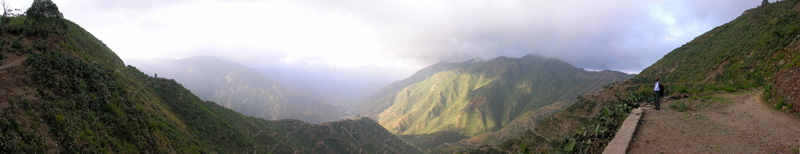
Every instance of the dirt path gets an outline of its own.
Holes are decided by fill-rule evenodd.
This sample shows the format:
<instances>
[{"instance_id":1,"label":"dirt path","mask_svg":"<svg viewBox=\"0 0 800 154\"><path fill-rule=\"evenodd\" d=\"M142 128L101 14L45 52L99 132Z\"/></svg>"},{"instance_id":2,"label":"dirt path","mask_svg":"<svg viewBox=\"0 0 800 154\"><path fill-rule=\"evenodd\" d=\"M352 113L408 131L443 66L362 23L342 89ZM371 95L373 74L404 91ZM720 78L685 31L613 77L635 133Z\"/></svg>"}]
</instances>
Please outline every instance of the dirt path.
<instances>
[{"instance_id":1,"label":"dirt path","mask_svg":"<svg viewBox=\"0 0 800 154\"><path fill-rule=\"evenodd\" d=\"M647 110L640 126L628 151L630 153L799 153L800 143L800 120L797 116L781 112L763 103L760 90L745 92L716 94L711 96L689 98L665 102L660 111L652 110ZM679 112L671 108L669 104L681 104L677 102L683 102L693 110Z\"/></svg>"},{"instance_id":2,"label":"dirt path","mask_svg":"<svg viewBox=\"0 0 800 154\"><path fill-rule=\"evenodd\" d=\"M0 65L0 70L10 67L21 65L23 61L24 61L28 58L26 57L22 58L19 58L7 64L4 64Z\"/></svg>"},{"instance_id":3,"label":"dirt path","mask_svg":"<svg viewBox=\"0 0 800 154\"><path fill-rule=\"evenodd\" d=\"M8 101L9 100L8 96L27 96L31 97L35 96L35 91L24 84L24 80L27 76L25 75L25 71L24 67L14 67L17 66L21 66L23 62L27 59L27 56L13 54L9 54L3 61L2 59L3 64L0 67L0 109L7 109L10 105Z\"/></svg>"}]
</instances>

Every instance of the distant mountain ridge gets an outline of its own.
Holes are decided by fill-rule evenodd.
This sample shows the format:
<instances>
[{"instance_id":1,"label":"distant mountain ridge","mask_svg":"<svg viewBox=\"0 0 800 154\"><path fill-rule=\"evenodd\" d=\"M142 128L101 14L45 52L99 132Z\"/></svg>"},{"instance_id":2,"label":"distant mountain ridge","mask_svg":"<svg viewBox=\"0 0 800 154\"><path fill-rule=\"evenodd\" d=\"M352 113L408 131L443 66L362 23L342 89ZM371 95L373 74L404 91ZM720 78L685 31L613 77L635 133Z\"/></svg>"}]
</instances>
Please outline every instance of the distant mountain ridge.
<instances>
[{"instance_id":1,"label":"distant mountain ridge","mask_svg":"<svg viewBox=\"0 0 800 154\"><path fill-rule=\"evenodd\" d=\"M202 100L174 80L160 77L149 76L132 66L126 66L116 54L98 39L76 24L63 18L56 5L50 0L35 0L28 12L28 16L4 17L0 27L0 93L0 152L5 153L403 153L421 153L418 149L406 143L369 118L361 117L317 124L311 124L297 120L282 120L272 121L243 115L212 102Z\"/></svg>"},{"instance_id":2,"label":"distant mountain ridge","mask_svg":"<svg viewBox=\"0 0 800 154\"><path fill-rule=\"evenodd\" d=\"M578 96L597 90L609 83L621 81L633 76L624 73L613 71L591 72L575 67L562 61L531 55L520 58L499 57L488 61L470 61L459 63L438 63L423 69L406 79L395 82L371 95L361 109L363 115L376 118L379 123L394 133L411 137L422 147L433 147L446 142L454 142L483 134L495 132L507 126L516 126L494 135L482 136L480 140L472 140L474 144L497 143L523 131L532 127L534 123L548 114L541 114L563 109ZM434 139L424 139L426 134L434 135L445 132L451 132L446 140ZM436 144L426 140L439 140ZM543 108L549 111L537 110ZM421 145L423 142L430 145Z\"/></svg>"},{"instance_id":3,"label":"distant mountain ridge","mask_svg":"<svg viewBox=\"0 0 800 154\"><path fill-rule=\"evenodd\" d=\"M298 119L314 123L337 120L344 115L338 107L324 103L316 98L296 93L288 87L262 75L256 71L236 63L226 61L213 57L202 56L176 60L172 59L132 59L127 61L148 74L156 74L162 77L173 78L202 99L214 101L225 107L233 109L246 115L259 117L272 120L285 119Z\"/></svg>"},{"instance_id":4,"label":"distant mountain ridge","mask_svg":"<svg viewBox=\"0 0 800 154\"><path fill-rule=\"evenodd\" d=\"M520 136L510 139L499 145L487 145L473 149L468 153L516 153L530 151L563 151L568 147L571 152L584 151L597 153L602 152L609 140L614 136L615 128L597 127L614 118L624 119L624 116L611 117L603 115L619 114L612 112L600 112L613 109L617 106L623 106L633 102L653 101L653 83L657 77L665 86L666 99L690 97L709 93L730 92L763 87L763 98L777 109L786 111L789 106L795 107L793 112L800 110L798 106L798 95L797 82L800 75L800 38L800 0L786 0L770 3L747 10L740 16L703 34L675 49L631 79L605 87L601 91L586 96L586 100L580 100L565 110L543 119L536 127Z\"/></svg>"}]
</instances>

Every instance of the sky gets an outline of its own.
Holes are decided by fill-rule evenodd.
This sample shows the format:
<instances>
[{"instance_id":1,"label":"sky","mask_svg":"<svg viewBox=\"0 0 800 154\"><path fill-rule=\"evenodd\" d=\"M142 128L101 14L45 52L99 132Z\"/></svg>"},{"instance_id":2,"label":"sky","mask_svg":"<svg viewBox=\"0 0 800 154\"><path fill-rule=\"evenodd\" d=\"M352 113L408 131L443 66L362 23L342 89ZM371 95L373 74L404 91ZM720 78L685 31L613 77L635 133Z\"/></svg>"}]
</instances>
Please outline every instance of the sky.
<instances>
[{"instance_id":1,"label":"sky","mask_svg":"<svg viewBox=\"0 0 800 154\"><path fill-rule=\"evenodd\" d=\"M489 59L501 56L516 57L533 54L559 59L588 70L615 70L631 73L638 73L671 51L707 31L732 20L748 9L757 7L761 0L610 0L606 1L586 0L249 0L54 0L65 17L77 23L100 39L122 58L186 58L196 56L214 56L252 67L263 67L275 65L306 67L349 68L385 68L401 76L407 76L417 70L440 61L458 62L476 58ZM26 9L33 0L7 0L16 8Z\"/></svg>"}]
</instances>

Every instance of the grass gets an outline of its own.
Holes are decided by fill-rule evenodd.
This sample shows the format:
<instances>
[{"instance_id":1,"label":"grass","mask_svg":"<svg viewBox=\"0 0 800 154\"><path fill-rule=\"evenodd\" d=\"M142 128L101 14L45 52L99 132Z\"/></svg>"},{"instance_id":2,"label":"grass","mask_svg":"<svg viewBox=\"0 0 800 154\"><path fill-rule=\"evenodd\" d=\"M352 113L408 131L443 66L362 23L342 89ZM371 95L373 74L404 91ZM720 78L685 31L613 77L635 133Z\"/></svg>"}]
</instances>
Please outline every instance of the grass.
<instances>
[{"instance_id":1,"label":"grass","mask_svg":"<svg viewBox=\"0 0 800 154\"><path fill-rule=\"evenodd\" d=\"M730 103L727 98L721 97L717 97L710 96L706 97L706 99L715 101L720 102L726 103Z\"/></svg>"},{"instance_id":2,"label":"grass","mask_svg":"<svg viewBox=\"0 0 800 154\"><path fill-rule=\"evenodd\" d=\"M638 83L648 83L658 77L673 88L667 87L668 91L673 90L677 92L688 92L723 91L732 92L743 89L763 86L770 83L766 82L767 78L781 68L789 68L794 63L784 63L780 61L793 61L789 52L781 52L800 32L800 20L796 20L800 15L797 11L792 10L799 1L792 0L777 2L751 9L732 21L711 30L667 54L657 62L644 70L632 80Z\"/></svg>"},{"instance_id":3,"label":"grass","mask_svg":"<svg viewBox=\"0 0 800 154\"><path fill-rule=\"evenodd\" d=\"M687 117L698 120L707 120L708 118L708 117L702 114L698 113L687 113Z\"/></svg>"},{"instance_id":4,"label":"grass","mask_svg":"<svg viewBox=\"0 0 800 154\"><path fill-rule=\"evenodd\" d=\"M675 101L669 105L670 109L671 109L678 112L682 112L691 111L692 109L693 108L689 105L681 101Z\"/></svg>"},{"instance_id":5,"label":"grass","mask_svg":"<svg viewBox=\"0 0 800 154\"><path fill-rule=\"evenodd\" d=\"M397 134L430 134L450 130L455 131L462 135L469 137L497 131L511 125L520 123L520 120L514 121L527 113L558 102L574 102L581 98L574 97L594 91L609 83L626 79L631 76L618 72L587 72L562 61L530 55L520 58L510 58L502 57L483 62L472 62L456 63L447 70L441 70L415 83L406 85L398 90L386 93L382 98L393 98L376 101L376 104L393 104L378 115L380 123L390 131ZM511 127L500 133L509 132L522 132L534 126L524 125L527 127ZM581 103L581 107L595 105ZM423 71L412 76L423 76ZM421 147L436 147L431 145L424 145ZM505 139L492 139L498 142ZM419 146L423 142L414 142ZM428 70L434 68L426 68L422 70Z\"/></svg>"},{"instance_id":6,"label":"grass","mask_svg":"<svg viewBox=\"0 0 800 154\"><path fill-rule=\"evenodd\" d=\"M35 99L11 94L8 108L0 112L0 150L4 153L46 153L50 150L66 153L249 153L253 151L281 153L377 153L391 150L395 153L421 153L414 148L406 144L371 119L345 120L318 125L314 125L296 120L269 121L246 116L211 102L203 101L173 80L148 76L132 66L125 67L120 59L101 42L78 25L63 19L66 26L52 33L24 27L43 24L21 17L10 18L11 22L0 26L0 31L15 38L1 37L0 42L23 40L37 40L33 45L18 43L18 48L27 50L26 72L21 75L36 94ZM56 144L47 144L50 139Z\"/></svg>"}]
</instances>

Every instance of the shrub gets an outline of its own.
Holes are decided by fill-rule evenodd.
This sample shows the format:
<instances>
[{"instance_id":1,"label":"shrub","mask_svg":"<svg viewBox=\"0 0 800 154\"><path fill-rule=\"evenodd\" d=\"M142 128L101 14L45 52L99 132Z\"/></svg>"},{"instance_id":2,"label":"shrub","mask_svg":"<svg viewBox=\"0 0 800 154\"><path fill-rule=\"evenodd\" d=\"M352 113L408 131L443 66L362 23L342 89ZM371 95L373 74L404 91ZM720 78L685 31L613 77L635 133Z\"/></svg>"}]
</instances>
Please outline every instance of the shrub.
<instances>
[{"instance_id":1,"label":"shrub","mask_svg":"<svg viewBox=\"0 0 800 154\"><path fill-rule=\"evenodd\" d=\"M49 44L44 40L41 40L37 41L34 45L35 49L39 50L40 51L47 51L45 50L49 49Z\"/></svg>"},{"instance_id":2,"label":"shrub","mask_svg":"<svg viewBox=\"0 0 800 154\"><path fill-rule=\"evenodd\" d=\"M788 105L785 100L786 99L780 99L774 106L776 110L781 110L783 107Z\"/></svg>"},{"instance_id":3,"label":"shrub","mask_svg":"<svg viewBox=\"0 0 800 154\"><path fill-rule=\"evenodd\" d=\"M735 91L737 87L736 87L732 85L726 85L722 87L722 91L723 90L727 92L733 92Z\"/></svg>"},{"instance_id":4,"label":"shrub","mask_svg":"<svg viewBox=\"0 0 800 154\"><path fill-rule=\"evenodd\" d=\"M32 22L25 16L20 16L18 17L7 17L9 21L8 23L3 23L3 32L11 33L12 34L22 34L26 32L26 31L30 31L29 26ZM2 44L6 44L5 40Z\"/></svg>"},{"instance_id":5,"label":"shrub","mask_svg":"<svg viewBox=\"0 0 800 154\"><path fill-rule=\"evenodd\" d=\"M13 48L18 49L22 47L22 43L21 38L22 37L15 39L12 43L11 47Z\"/></svg>"},{"instance_id":6,"label":"shrub","mask_svg":"<svg viewBox=\"0 0 800 154\"><path fill-rule=\"evenodd\" d=\"M647 98L647 93L643 91L629 91L621 95L616 95L618 101L606 103L597 116L595 116L578 128L577 132L573 132L567 135L563 135L559 138L551 139L549 151L556 153L600 153L601 151L615 135L616 131L631 111L631 110L640 106Z\"/></svg>"}]
</instances>

